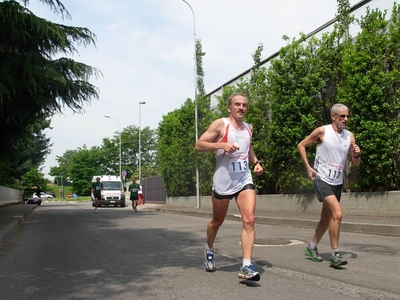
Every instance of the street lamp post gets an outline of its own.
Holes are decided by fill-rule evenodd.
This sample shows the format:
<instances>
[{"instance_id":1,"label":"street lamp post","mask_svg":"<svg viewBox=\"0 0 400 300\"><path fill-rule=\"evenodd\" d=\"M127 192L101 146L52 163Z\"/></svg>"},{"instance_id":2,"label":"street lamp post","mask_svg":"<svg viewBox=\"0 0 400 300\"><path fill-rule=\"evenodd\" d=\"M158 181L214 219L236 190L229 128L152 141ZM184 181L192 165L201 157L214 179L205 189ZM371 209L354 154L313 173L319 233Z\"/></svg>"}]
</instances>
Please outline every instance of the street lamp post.
<instances>
[{"instance_id":1,"label":"street lamp post","mask_svg":"<svg viewBox=\"0 0 400 300\"><path fill-rule=\"evenodd\" d=\"M64 187L63 176L61 176L61 181L62 189L61 193L62 195L62 199L64 199Z\"/></svg>"},{"instance_id":2,"label":"street lamp post","mask_svg":"<svg viewBox=\"0 0 400 300\"><path fill-rule=\"evenodd\" d=\"M195 106L195 140L197 143L198 139L198 112L197 93L197 66L196 57L197 59L196 43L197 39L196 38L196 28L195 15L194 11L191 6L187 1L183 0L182 1L184 2L188 5L192 13L193 17L193 23L194 51L194 76L195 100L194 98ZM199 184L199 172L198 163L196 159L196 162L196 196L197 208L201 207L200 206Z\"/></svg>"},{"instance_id":3,"label":"street lamp post","mask_svg":"<svg viewBox=\"0 0 400 300\"><path fill-rule=\"evenodd\" d=\"M141 105L143 105L147 103L143 101L141 102L139 102L139 135L138 133L139 138L139 142L138 157L138 174L139 184L143 183L141 181Z\"/></svg>"},{"instance_id":4,"label":"street lamp post","mask_svg":"<svg viewBox=\"0 0 400 300\"><path fill-rule=\"evenodd\" d=\"M104 115L104 117L112 119L118 122L119 126L119 175L121 179L122 174L121 165L121 150L122 152L121 147L121 126L120 122L116 119L112 117L109 115Z\"/></svg>"}]
</instances>

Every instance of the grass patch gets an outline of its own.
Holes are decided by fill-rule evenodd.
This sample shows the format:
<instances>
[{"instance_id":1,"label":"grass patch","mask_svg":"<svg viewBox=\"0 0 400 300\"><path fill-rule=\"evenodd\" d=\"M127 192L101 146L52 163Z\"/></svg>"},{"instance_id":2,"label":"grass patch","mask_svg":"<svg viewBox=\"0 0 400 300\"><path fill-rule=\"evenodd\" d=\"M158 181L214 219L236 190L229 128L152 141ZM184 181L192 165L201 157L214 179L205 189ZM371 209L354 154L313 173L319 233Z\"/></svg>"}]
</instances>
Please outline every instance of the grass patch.
<instances>
[{"instance_id":1,"label":"grass patch","mask_svg":"<svg viewBox=\"0 0 400 300\"><path fill-rule=\"evenodd\" d=\"M80 197L72 198L64 197L64 199L60 197L55 198L51 199L45 200L45 202L56 202L60 201L71 202L80 202L91 201L91 197L89 196L84 196Z\"/></svg>"},{"instance_id":2,"label":"grass patch","mask_svg":"<svg viewBox=\"0 0 400 300\"><path fill-rule=\"evenodd\" d=\"M59 200L63 198L62 195L62 191L64 191L64 200L68 199L72 199L67 197L69 193L70 194L73 194L72 187L73 186L65 186L53 185L49 185L44 188L41 189L44 191L52 191L54 192L56 196L55 200ZM90 199L90 196L87 197ZM73 198L76 199L78 198ZM81 198L80 196L79 198Z\"/></svg>"}]
</instances>

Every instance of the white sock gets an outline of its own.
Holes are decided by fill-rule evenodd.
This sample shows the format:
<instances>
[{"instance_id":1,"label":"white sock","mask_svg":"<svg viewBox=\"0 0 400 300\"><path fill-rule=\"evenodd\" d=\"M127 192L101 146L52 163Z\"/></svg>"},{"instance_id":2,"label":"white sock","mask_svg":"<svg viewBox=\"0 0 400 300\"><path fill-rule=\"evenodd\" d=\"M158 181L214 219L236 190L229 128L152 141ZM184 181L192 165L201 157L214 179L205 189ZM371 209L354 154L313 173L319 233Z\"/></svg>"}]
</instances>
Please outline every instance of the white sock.
<instances>
[{"instance_id":1,"label":"white sock","mask_svg":"<svg viewBox=\"0 0 400 300\"><path fill-rule=\"evenodd\" d=\"M206 246L207 253L208 252L212 252L213 254L214 250L214 249L209 247L207 243Z\"/></svg>"},{"instance_id":2,"label":"white sock","mask_svg":"<svg viewBox=\"0 0 400 300\"><path fill-rule=\"evenodd\" d=\"M316 243L312 241L311 240L310 244L309 244L311 249L315 249L317 247L317 243Z\"/></svg>"},{"instance_id":3,"label":"white sock","mask_svg":"<svg viewBox=\"0 0 400 300\"><path fill-rule=\"evenodd\" d=\"M251 259L249 259L243 258L243 260L242 267L247 266L251 264Z\"/></svg>"},{"instance_id":4,"label":"white sock","mask_svg":"<svg viewBox=\"0 0 400 300\"><path fill-rule=\"evenodd\" d=\"M337 247L336 249L332 249L331 251L331 255L333 256L336 254L334 253L339 251Z\"/></svg>"}]
</instances>

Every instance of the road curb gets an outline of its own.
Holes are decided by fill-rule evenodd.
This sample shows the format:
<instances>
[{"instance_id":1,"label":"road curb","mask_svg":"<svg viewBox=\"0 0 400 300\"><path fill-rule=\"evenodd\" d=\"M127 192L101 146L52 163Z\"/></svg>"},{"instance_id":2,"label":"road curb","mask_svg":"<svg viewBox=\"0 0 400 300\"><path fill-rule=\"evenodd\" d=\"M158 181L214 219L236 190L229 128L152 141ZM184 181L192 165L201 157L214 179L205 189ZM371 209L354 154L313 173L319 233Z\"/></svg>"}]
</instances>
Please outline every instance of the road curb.
<instances>
[{"instance_id":1,"label":"road curb","mask_svg":"<svg viewBox=\"0 0 400 300\"><path fill-rule=\"evenodd\" d=\"M10 224L0 231L0 248L1 250L4 246L14 234L15 234L25 221L27 217L36 207L36 205L33 205L31 210L30 210L26 213L15 216L15 220L13 220Z\"/></svg>"},{"instance_id":2,"label":"road curb","mask_svg":"<svg viewBox=\"0 0 400 300\"><path fill-rule=\"evenodd\" d=\"M346 222L341 222L341 231L347 232L378 235L400 237L400 225L377 224ZM301 228L314 229L320 220L299 219L291 218L256 216L256 224L272 225L277 226L284 226ZM210 218L212 217L212 212L202 211L185 210L162 208L150 208L150 210L163 213L193 216L199 217ZM240 214L233 214L228 212L225 219L227 220L240 221Z\"/></svg>"}]
</instances>

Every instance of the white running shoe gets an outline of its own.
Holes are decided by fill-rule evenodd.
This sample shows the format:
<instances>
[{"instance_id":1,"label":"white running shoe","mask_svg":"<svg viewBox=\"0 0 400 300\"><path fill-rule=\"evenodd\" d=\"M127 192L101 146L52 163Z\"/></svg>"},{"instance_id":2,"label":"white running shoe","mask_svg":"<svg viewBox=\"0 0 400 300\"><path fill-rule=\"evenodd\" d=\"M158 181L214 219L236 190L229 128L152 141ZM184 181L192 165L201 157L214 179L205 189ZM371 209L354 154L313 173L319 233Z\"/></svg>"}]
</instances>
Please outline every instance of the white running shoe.
<instances>
[{"instance_id":1,"label":"white running shoe","mask_svg":"<svg viewBox=\"0 0 400 300\"><path fill-rule=\"evenodd\" d=\"M214 252L209 250L207 250L207 246L205 243L204 248L204 266L206 271L211 272L216 270L216 266L214 260Z\"/></svg>"},{"instance_id":2,"label":"white running shoe","mask_svg":"<svg viewBox=\"0 0 400 300\"><path fill-rule=\"evenodd\" d=\"M256 281L259 281L260 279L260 274L257 272L255 270L252 264L251 264L241 268L238 276L239 278L244 279Z\"/></svg>"}]
</instances>

